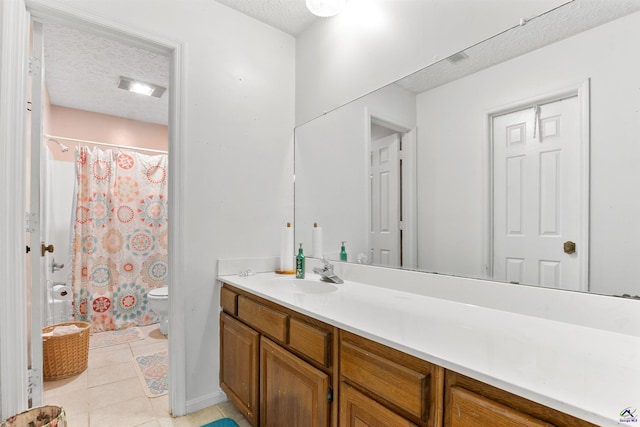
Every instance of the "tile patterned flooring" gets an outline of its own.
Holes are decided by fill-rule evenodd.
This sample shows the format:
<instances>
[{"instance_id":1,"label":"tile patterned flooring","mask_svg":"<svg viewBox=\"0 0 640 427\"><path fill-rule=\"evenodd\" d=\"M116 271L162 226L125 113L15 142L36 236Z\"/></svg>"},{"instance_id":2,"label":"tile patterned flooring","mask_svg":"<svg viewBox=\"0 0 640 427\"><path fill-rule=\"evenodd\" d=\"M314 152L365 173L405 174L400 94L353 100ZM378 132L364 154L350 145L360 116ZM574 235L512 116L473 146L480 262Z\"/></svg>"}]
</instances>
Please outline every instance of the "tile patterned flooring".
<instances>
[{"instance_id":1,"label":"tile patterned flooring","mask_svg":"<svg viewBox=\"0 0 640 427\"><path fill-rule=\"evenodd\" d=\"M168 395L148 398L145 394L135 369L135 356L147 354L167 349L168 339L160 333L157 324L140 328L145 338L138 341L90 350L87 370L77 376L57 381L44 382L44 404L53 404L63 406L67 415L68 427L199 427L214 420L227 417L234 419L240 427L250 427L250 425L229 401L182 417L175 418L170 415Z\"/></svg>"}]
</instances>

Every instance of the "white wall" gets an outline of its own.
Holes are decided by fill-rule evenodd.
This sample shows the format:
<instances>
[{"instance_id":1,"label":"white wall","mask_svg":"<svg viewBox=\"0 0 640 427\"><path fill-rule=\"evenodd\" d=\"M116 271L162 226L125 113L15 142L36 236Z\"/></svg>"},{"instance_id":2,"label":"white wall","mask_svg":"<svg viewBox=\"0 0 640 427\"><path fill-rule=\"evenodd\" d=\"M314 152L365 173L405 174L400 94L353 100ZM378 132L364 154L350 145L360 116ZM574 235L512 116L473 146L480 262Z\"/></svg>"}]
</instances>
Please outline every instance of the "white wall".
<instances>
[{"instance_id":1,"label":"white wall","mask_svg":"<svg viewBox=\"0 0 640 427\"><path fill-rule=\"evenodd\" d=\"M167 0L145 1L117 0L88 2L84 0L43 0L39 3L68 7L171 40L184 42L185 105L184 118L185 139L181 148L185 166L182 193L184 202L181 207L186 227L180 231L188 247L182 268L186 273L181 282L171 285L186 296L185 318L186 326L186 397L188 405L197 406L219 391L218 371L219 361L218 336L219 292L215 282L217 259L273 255L279 255L279 226L293 217L293 187L291 178L293 171L292 136L294 121L294 38L236 12L212 0Z\"/></svg>"},{"instance_id":2,"label":"white wall","mask_svg":"<svg viewBox=\"0 0 640 427\"><path fill-rule=\"evenodd\" d=\"M640 199L635 196L640 178L640 146L637 142L640 135L640 92L638 82L639 57L628 53L637 50L638 30L640 26L640 12L626 17L460 80L418 95L419 211L420 267L428 270L474 276L482 276L482 240L485 185L483 163L486 147L486 113L502 106L558 90L590 79L591 95L591 127L590 290L599 293L640 295L640 289L634 279L637 254L635 247L640 238L637 215L640 210Z\"/></svg>"},{"instance_id":3,"label":"white wall","mask_svg":"<svg viewBox=\"0 0 640 427\"><path fill-rule=\"evenodd\" d=\"M321 20L298 37L296 47L296 124L301 124L341 105L507 29L519 24L520 18L530 18L567 2L562 0L350 0L342 13L336 17Z\"/></svg>"}]
</instances>

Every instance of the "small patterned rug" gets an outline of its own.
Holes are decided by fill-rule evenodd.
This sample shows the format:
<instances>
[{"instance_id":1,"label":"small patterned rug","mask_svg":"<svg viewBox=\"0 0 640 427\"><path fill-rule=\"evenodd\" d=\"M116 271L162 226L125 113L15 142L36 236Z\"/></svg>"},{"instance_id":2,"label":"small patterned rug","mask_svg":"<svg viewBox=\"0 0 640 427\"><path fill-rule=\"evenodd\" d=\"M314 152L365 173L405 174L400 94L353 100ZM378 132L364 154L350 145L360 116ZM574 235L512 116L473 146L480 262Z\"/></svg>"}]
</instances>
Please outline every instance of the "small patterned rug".
<instances>
[{"instance_id":1,"label":"small patterned rug","mask_svg":"<svg viewBox=\"0 0 640 427\"><path fill-rule=\"evenodd\" d=\"M135 366L144 389L145 393L148 397L158 397L168 393L168 351L162 351L146 355L135 357L136 362Z\"/></svg>"},{"instance_id":2,"label":"small patterned rug","mask_svg":"<svg viewBox=\"0 0 640 427\"><path fill-rule=\"evenodd\" d=\"M145 339L139 328L135 328L131 328L120 330L94 333L90 338L90 348L97 348L111 346Z\"/></svg>"},{"instance_id":3,"label":"small patterned rug","mask_svg":"<svg viewBox=\"0 0 640 427\"><path fill-rule=\"evenodd\" d=\"M238 427L238 425L236 422L229 418L224 418L212 422L202 426L200 427Z\"/></svg>"}]
</instances>

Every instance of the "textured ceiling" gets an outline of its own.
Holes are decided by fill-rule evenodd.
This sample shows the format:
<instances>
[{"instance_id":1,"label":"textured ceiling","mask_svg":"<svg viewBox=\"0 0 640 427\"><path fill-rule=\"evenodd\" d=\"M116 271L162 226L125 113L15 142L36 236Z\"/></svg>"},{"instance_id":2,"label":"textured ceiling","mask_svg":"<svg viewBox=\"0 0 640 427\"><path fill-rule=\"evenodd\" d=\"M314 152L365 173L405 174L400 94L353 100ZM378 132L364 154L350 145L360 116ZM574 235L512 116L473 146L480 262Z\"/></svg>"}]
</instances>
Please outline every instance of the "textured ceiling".
<instances>
[{"instance_id":1,"label":"textured ceiling","mask_svg":"<svg viewBox=\"0 0 640 427\"><path fill-rule=\"evenodd\" d=\"M291 35L297 36L319 19L321 19L310 13L306 7L305 0L215 0L219 3L223 4Z\"/></svg>"},{"instance_id":2,"label":"textured ceiling","mask_svg":"<svg viewBox=\"0 0 640 427\"><path fill-rule=\"evenodd\" d=\"M463 77L526 53L545 46L623 16L640 10L640 0L585 0L566 4L519 26L482 42L465 50L467 58L459 61L453 61L457 55L439 62L400 80L397 84L415 93L420 93Z\"/></svg>"},{"instance_id":3,"label":"textured ceiling","mask_svg":"<svg viewBox=\"0 0 640 427\"><path fill-rule=\"evenodd\" d=\"M169 62L168 57L90 33L53 23L44 23L44 33L45 79L52 105L61 106L129 118L135 120L163 124L168 123L168 92L164 93L161 98L148 97L117 88L120 76L131 77L168 88Z\"/></svg>"}]
</instances>

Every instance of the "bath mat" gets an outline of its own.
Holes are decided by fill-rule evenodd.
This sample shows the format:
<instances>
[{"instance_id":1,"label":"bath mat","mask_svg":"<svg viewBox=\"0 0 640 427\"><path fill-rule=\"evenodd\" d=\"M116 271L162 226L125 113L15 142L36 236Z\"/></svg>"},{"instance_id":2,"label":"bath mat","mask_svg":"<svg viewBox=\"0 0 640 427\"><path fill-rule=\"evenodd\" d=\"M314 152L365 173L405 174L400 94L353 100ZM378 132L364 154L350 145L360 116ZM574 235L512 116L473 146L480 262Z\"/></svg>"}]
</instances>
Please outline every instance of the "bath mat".
<instances>
[{"instance_id":1,"label":"bath mat","mask_svg":"<svg viewBox=\"0 0 640 427\"><path fill-rule=\"evenodd\" d=\"M90 348L97 348L111 346L145 339L139 328L134 328L112 331L94 333L90 338Z\"/></svg>"},{"instance_id":2,"label":"bath mat","mask_svg":"<svg viewBox=\"0 0 640 427\"><path fill-rule=\"evenodd\" d=\"M230 418L222 418L224 419L217 420L202 426L200 427L239 427L237 423Z\"/></svg>"},{"instance_id":3,"label":"bath mat","mask_svg":"<svg viewBox=\"0 0 640 427\"><path fill-rule=\"evenodd\" d=\"M135 357L136 362L135 366L139 377L146 395L151 398L161 396L168 393L168 353L166 350L146 355Z\"/></svg>"}]
</instances>

